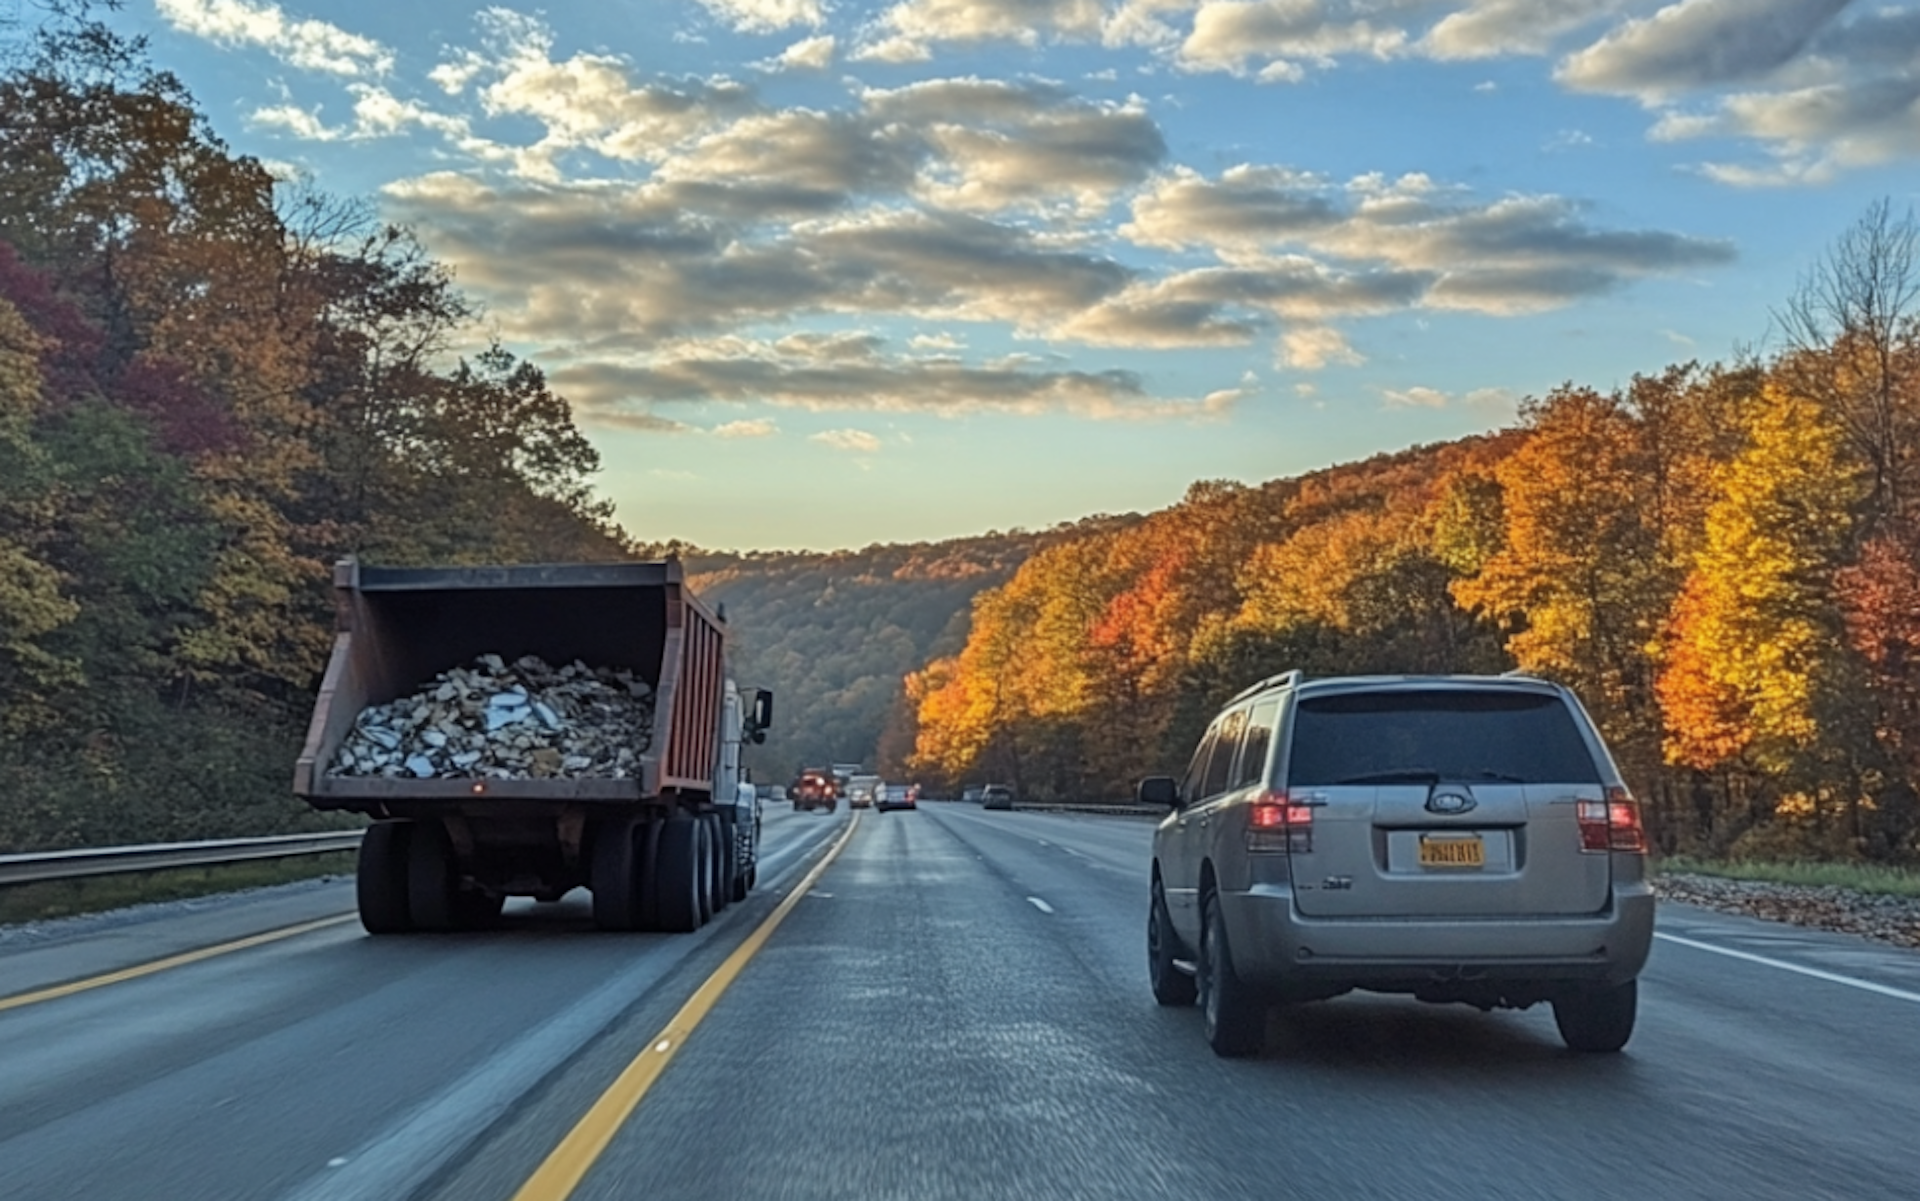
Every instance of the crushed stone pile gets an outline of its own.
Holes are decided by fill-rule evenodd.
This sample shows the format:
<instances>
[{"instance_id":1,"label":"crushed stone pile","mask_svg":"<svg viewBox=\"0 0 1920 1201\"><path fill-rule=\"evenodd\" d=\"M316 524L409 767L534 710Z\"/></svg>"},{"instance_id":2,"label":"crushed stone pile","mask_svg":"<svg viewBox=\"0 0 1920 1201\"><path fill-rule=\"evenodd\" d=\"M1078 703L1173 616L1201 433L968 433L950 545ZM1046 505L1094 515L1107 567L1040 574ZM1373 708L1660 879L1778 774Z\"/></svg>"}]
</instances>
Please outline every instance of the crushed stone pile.
<instances>
[{"instance_id":1,"label":"crushed stone pile","mask_svg":"<svg viewBox=\"0 0 1920 1201\"><path fill-rule=\"evenodd\" d=\"M652 686L629 671L592 668L579 661L556 668L534 655L507 664L498 654L483 654L469 666L445 671L413 695L364 709L327 773L333 776L407 778L630 778L639 772L639 758L648 748L655 713Z\"/></svg>"},{"instance_id":2,"label":"crushed stone pile","mask_svg":"<svg viewBox=\"0 0 1920 1201\"><path fill-rule=\"evenodd\" d=\"M1920 898L1861 892L1837 887L1746 881L1687 873L1662 873L1653 880L1659 898L1718 910L1831 931L1851 934L1906 947L1920 948Z\"/></svg>"}]
</instances>

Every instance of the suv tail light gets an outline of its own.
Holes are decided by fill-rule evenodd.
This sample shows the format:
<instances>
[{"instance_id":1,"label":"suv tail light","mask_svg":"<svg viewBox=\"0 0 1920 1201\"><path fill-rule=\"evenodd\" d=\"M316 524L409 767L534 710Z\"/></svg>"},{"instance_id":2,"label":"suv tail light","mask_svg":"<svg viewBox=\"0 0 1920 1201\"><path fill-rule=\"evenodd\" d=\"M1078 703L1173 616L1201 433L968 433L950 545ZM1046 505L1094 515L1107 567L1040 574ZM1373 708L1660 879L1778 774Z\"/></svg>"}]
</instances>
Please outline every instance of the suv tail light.
<instances>
[{"instance_id":1,"label":"suv tail light","mask_svg":"<svg viewBox=\"0 0 1920 1201\"><path fill-rule=\"evenodd\" d=\"M1579 827L1582 851L1590 853L1624 852L1646 854L1647 844L1638 803L1625 787L1611 786L1606 789L1605 800L1581 800L1577 802Z\"/></svg>"},{"instance_id":2,"label":"suv tail light","mask_svg":"<svg viewBox=\"0 0 1920 1201\"><path fill-rule=\"evenodd\" d=\"M1256 799L1248 809L1247 847L1250 852L1280 853L1306 853L1312 851L1313 806L1293 802L1285 790L1270 790Z\"/></svg>"}]
</instances>

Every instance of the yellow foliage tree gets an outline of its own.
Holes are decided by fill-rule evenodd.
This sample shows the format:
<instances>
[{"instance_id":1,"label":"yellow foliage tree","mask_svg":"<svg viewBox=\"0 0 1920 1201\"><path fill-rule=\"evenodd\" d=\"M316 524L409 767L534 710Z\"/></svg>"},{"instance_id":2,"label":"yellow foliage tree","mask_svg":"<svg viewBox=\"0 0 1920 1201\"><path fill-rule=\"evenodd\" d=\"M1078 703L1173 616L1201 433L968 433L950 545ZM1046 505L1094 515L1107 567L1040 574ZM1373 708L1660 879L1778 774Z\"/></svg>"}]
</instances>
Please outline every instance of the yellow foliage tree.
<instances>
[{"instance_id":1,"label":"yellow foliage tree","mask_svg":"<svg viewBox=\"0 0 1920 1201\"><path fill-rule=\"evenodd\" d=\"M1832 583L1845 555L1868 484L1859 464L1843 451L1840 427L1819 405L1772 383L1747 415L1747 448L1717 474L1719 497L1706 516L1704 539L1673 612L1672 653L1657 683L1667 728L1665 746L1669 761L1706 770L1742 755L1761 771L1777 776L1789 772L1822 735L1822 708L1838 684L1843 644Z\"/></svg>"}]
</instances>

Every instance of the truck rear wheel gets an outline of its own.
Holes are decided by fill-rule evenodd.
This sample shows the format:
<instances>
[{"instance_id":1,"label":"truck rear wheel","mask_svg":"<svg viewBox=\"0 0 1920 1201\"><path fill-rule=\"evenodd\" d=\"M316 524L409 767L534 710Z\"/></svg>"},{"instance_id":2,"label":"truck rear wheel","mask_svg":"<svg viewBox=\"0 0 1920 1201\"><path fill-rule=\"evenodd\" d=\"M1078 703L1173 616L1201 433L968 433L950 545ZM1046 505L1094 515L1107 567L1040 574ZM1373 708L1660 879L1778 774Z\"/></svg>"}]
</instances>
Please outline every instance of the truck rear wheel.
<instances>
[{"instance_id":1,"label":"truck rear wheel","mask_svg":"<svg viewBox=\"0 0 1920 1201\"><path fill-rule=\"evenodd\" d=\"M732 903L733 848L731 837L731 825L722 814L708 815L710 848L713 867L711 878L710 909L717 915Z\"/></svg>"},{"instance_id":2,"label":"truck rear wheel","mask_svg":"<svg viewBox=\"0 0 1920 1201\"><path fill-rule=\"evenodd\" d=\"M634 888L634 930L655 931L663 929L660 917L660 880L658 869L661 834L665 822L656 817L651 817L637 824L634 833L634 869L636 881Z\"/></svg>"},{"instance_id":3,"label":"truck rear wheel","mask_svg":"<svg viewBox=\"0 0 1920 1201\"><path fill-rule=\"evenodd\" d=\"M370 934L378 935L409 932L413 928L408 901L407 875L408 843L413 823L400 821L381 821L367 828L359 849L356 879L357 903L362 926Z\"/></svg>"},{"instance_id":4,"label":"truck rear wheel","mask_svg":"<svg viewBox=\"0 0 1920 1201\"><path fill-rule=\"evenodd\" d=\"M715 910L713 894L715 870L711 815L701 815L695 818L697 843L697 900L700 926L706 924L714 915Z\"/></svg>"},{"instance_id":5,"label":"truck rear wheel","mask_svg":"<svg viewBox=\"0 0 1920 1201\"><path fill-rule=\"evenodd\" d=\"M621 819L602 823L596 831L590 867L593 919L599 929L609 931L630 931L636 928L638 888L641 881L636 858L637 831L634 821Z\"/></svg>"},{"instance_id":6,"label":"truck rear wheel","mask_svg":"<svg viewBox=\"0 0 1920 1201\"><path fill-rule=\"evenodd\" d=\"M406 891L413 924L419 930L441 932L455 930L459 924L456 919L458 883L451 842L444 827L436 822L415 822L408 844L406 860Z\"/></svg>"},{"instance_id":7,"label":"truck rear wheel","mask_svg":"<svg viewBox=\"0 0 1920 1201\"><path fill-rule=\"evenodd\" d=\"M666 932L689 933L698 929L702 922L701 894L705 871L702 856L701 823L685 815L678 815L661 823L656 868L659 928Z\"/></svg>"}]
</instances>

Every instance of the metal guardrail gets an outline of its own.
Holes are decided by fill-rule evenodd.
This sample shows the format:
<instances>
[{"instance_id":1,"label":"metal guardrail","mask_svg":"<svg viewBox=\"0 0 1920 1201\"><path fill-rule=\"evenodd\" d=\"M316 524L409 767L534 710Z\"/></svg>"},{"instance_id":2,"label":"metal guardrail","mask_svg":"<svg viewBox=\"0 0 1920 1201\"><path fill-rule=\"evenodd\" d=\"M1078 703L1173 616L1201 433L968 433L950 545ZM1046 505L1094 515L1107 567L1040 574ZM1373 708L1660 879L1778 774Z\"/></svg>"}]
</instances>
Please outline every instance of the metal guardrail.
<instances>
[{"instance_id":1,"label":"metal guardrail","mask_svg":"<svg viewBox=\"0 0 1920 1201\"><path fill-rule=\"evenodd\" d=\"M207 866L247 861L356 850L364 831L352 830L277 836L84 849L30 854L0 855L0 886L151 870Z\"/></svg>"}]
</instances>

